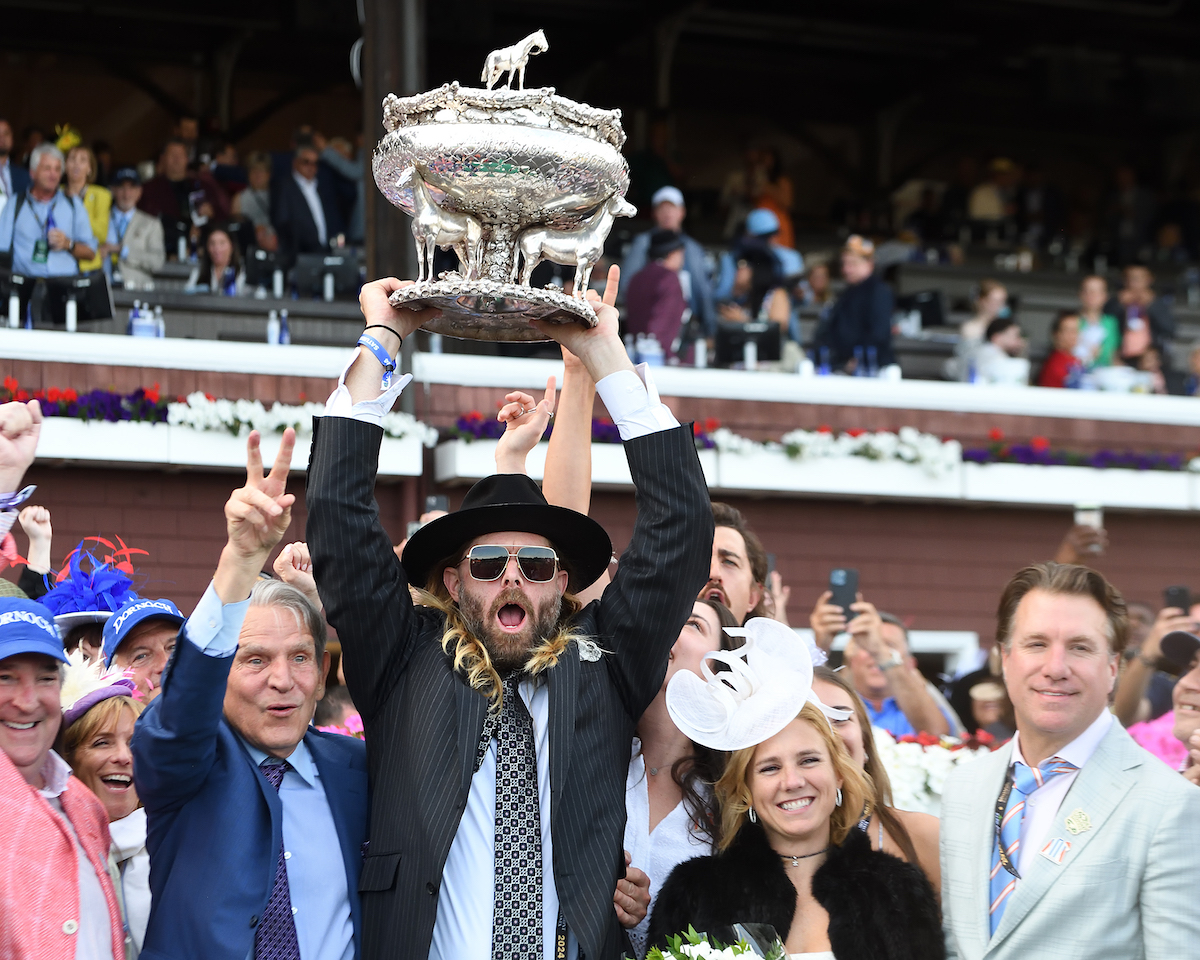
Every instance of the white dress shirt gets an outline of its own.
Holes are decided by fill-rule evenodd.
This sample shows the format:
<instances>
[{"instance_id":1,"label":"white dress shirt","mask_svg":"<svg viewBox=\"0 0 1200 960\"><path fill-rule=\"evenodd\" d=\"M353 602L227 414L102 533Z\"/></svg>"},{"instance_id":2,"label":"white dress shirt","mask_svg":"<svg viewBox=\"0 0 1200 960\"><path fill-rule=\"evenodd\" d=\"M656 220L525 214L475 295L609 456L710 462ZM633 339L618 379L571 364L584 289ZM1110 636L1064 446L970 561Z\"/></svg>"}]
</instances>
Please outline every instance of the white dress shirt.
<instances>
[{"instance_id":1,"label":"white dress shirt","mask_svg":"<svg viewBox=\"0 0 1200 960\"><path fill-rule=\"evenodd\" d=\"M496 769L497 743L493 737L479 769L473 776L465 808L443 871L436 918L429 954L430 960L488 960L492 952L492 925L494 904ZM555 960L555 942L559 903L554 874L550 806L551 791L549 761L549 697L545 684L534 678L524 678L517 687L532 719L537 769L542 843L542 907L544 960ZM596 388L624 441L678 426L678 421L660 400L647 366L642 364L636 373L625 369L599 380ZM325 415L343 417L379 425L411 378L411 374L399 378L375 398L353 403L344 377L364 348L357 347L326 404ZM567 960L576 960L579 951L575 933L568 931Z\"/></svg>"},{"instance_id":2,"label":"white dress shirt","mask_svg":"<svg viewBox=\"0 0 1200 960\"><path fill-rule=\"evenodd\" d=\"M1019 873L1024 876L1030 868L1033 860L1047 841L1060 807L1078 775L1078 770L1051 778L1027 797L1021 825L1017 867ZM1080 768L1089 760L1109 730L1114 717L1106 708L1081 735L1053 755ZM1027 763L1021 751L1018 731L1013 738L1012 762Z\"/></svg>"},{"instance_id":3,"label":"white dress shirt","mask_svg":"<svg viewBox=\"0 0 1200 960\"><path fill-rule=\"evenodd\" d=\"M659 889L675 867L684 860L713 854L712 842L693 822L686 805L682 800L650 832L649 827L650 814L647 773L639 739L633 739L633 754L627 775L626 796L627 819L624 836L624 847L631 857L631 865L644 871L649 876L651 900L646 917L629 933L632 944L639 958L645 955L649 922ZM670 769L660 769L658 776L671 776ZM707 794L708 789L703 783L697 783L697 789Z\"/></svg>"},{"instance_id":4,"label":"white dress shirt","mask_svg":"<svg viewBox=\"0 0 1200 960\"><path fill-rule=\"evenodd\" d=\"M680 426L668 406L662 403L648 365L640 364L635 371L623 370L604 377L595 386L623 441ZM364 347L358 347L339 377L338 384L326 402L325 415L343 417L381 425L382 417L389 412L404 388L413 378L411 374L399 377L376 398L353 403L345 381L348 371L360 354L372 356Z\"/></svg>"},{"instance_id":5,"label":"white dress shirt","mask_svg":"<svg viewBox=\"0 0 1200 960\"><path fill-rule=\"evenodd\" d=\"M308 205L317 229L319 241L323 246L327 241L327 228L322 205L318 190L316 178L309 180L293 170L293 179L299 187Z\"/></svg>"}]
</instances>

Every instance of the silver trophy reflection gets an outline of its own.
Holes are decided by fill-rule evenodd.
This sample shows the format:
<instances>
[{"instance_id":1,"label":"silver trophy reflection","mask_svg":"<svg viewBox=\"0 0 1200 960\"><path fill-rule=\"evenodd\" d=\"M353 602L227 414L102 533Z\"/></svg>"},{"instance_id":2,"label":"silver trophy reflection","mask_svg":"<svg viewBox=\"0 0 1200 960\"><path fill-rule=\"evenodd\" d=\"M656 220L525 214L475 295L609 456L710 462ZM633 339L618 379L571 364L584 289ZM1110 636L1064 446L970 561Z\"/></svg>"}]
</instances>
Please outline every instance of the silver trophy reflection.
<instances>
[{"instance_id":1,"label":"silver trophy reflection","mask_svg":"<svg viewBox=\"0 0 1200 960\"><path fill-rule=\"evenodd\" d=\"M428 330L460 338L491 340L544 340L529 320L596 323L595 313L585 298L588 283L616 217L632 217L637 210L623 198L628 187L628 167L620 151L625 141L619 110L600 110L556 95L553 88L523 89L528 58L549 48L540 29L514 46L491 52L482 73L486 88L463 88L456 82L406 99L388 95L383 105L386 134L375 150L373 166L376 183L384 196L410 216L420 267L417 283L392 295L393 306L438 307L443 316L426 324ZM534 269L543 259L575 268L573 295L551 286L539 290L528 286ZM459 261L459 271L433 276L434 250L454 249ZM492 89L507 72L507 86Z\"/></svg>"}]
</instances>

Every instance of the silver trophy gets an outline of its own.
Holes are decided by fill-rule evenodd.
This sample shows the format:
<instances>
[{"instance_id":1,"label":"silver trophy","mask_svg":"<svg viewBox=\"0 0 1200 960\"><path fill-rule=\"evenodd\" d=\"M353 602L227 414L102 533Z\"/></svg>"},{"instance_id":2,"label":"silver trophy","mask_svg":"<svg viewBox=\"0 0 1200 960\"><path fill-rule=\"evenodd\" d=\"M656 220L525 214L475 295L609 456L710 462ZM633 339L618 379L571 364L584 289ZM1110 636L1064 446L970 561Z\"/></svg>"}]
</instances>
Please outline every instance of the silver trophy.
<instances>
[{"instance_id":1,"label":"silver trophy","mask_svg":"<svg viewBox=\"0 0 1200 960\"><path fill-rule=\"evenodd\" d=\"M600 110L556 95L553 88L523 89L528 58L549 48L540 29L516 45L490 53L481 76L487 88L463 88L456 82L409 98L386 97L383 106L386 134L375 150L373 167L376 183L386 198L410 216L420 269L416 284L391 295L394 307L438 307L443 315L425 325L430 331L467 339L526 341L546 339L529 321L597 323L585 292L615 218L635 216L636 209L623 198L628 188L628 167L620 151L625 141L619 110ZM529 284L534 268L545 259L576 269L571 296L554 286L534 290ZM460 269L433 276L433 257L437 247L456 251ZM492 89L506 72L508 85Z\"/></svg>"}]
</instances>

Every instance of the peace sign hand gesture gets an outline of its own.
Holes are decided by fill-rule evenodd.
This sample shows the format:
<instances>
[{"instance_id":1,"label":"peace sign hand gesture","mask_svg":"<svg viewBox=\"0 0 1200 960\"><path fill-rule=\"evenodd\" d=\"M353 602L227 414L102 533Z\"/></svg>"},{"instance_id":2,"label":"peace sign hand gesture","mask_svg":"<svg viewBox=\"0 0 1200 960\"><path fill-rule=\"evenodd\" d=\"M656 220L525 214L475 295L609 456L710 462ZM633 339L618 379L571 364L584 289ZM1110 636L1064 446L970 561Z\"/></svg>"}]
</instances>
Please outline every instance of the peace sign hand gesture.
<instances>
[{"instance_id":1,"label":"peace sign hand gesture","mask_svg":"<svg viewBox=\"0 0 1200 960\"><path fill-rule=\"evenodd\" d=\"M225 506L228 541L223 551L214 579L214 586L223 603L239 602L247 597L271 550L280 542L291 521L291 509L296 497L285 492L288 474L295 442L295 431L289 427L284 433L278 454L269 474L264 475L260 447L261 438L256 430L247 439L247 476L245 485L233 491Z\"/></svg>"}]
</instances>

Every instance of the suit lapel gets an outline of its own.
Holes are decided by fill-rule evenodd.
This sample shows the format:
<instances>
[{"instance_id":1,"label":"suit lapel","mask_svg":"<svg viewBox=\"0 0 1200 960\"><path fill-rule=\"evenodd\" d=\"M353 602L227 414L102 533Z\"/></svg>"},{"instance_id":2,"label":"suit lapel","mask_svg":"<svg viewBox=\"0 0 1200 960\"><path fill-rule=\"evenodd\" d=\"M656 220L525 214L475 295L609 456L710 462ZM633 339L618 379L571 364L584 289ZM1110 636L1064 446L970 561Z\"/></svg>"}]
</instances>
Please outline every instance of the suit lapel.
<instances>
[{"instance_id":1,"label":"suit lapel","mask_svg":"<svg viewBox=\"0 0 1200 960\"><path fill-rule=\"evenodd\" d=\"M1124 749L1128 735L1115 720L1092 757L1085 763L1058 810L1044 842L1060 838L1068 841L1071 847L1059 865L1039 855L1035 857L1013 894L996 933L994 942L998 942L1010 933L1032 908L1044 899L1055 880L1077 860L1087 846L1102 829L1134 783L1134 778L1125 775L1127 770L1142 765L1137 753ZM1085 811L1091 827L1076 835L1068 830L1066 820L1076 810Z\"/></svg>"},{"instance_id":2,"label":"suit lapel","mask_svg":"<svg viewBox=\"0 0 1200 960\"><path fill-rule=\"evenodd\" d=\"M470 790L470 783L474 773L474 761L477 747L482 733L488 710L489 700L477 691L471 688L461 677L455 674L453 680L455 690L457 733L457 744L460 775L460 790L463 796Z\"/></svg>"},{"instance_id":3,"label":"suit lapel","mask_svg":"<svg viewBox=\"0 0 1200 960\"><path fill-rule=\"evenodd\" d=\"M565 785L570 759L576 716L580 663L577 643L573 641L559 659L555 667L547 671L549 690L549 734L551 798L551 817L553 821Z\"/></svg>"},{"instance_id":4,"label":"suit lapel","mask_svg":"<svg viewBox=\"0 0 1200 960\"><path fill-rule=\"evenodd\" d=\"M1012 756L1011 741L990 756L974 762L990 764L991 769L976 783L984 800L979 804L986 807L986 817L967 817L971 866L970 913L972 931L979 946L980 956L985 951L990 937L990 874L992 853L995 846L994 804L1000 793Z\"/></svg>"}]
</instances>

